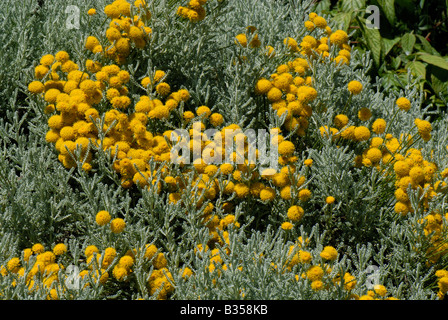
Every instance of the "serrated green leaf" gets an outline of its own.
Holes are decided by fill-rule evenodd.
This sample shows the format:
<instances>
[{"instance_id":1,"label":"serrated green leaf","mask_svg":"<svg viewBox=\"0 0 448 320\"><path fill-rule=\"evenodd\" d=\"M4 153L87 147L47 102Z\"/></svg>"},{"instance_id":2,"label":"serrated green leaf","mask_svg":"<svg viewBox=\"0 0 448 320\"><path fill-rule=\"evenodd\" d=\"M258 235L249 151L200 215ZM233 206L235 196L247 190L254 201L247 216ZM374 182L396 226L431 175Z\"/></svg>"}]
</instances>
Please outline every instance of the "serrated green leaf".
<instances>
[{"instance_id":1,"label":"serrated green leaf","mask_svg":"<svg viewBox=\"0 0 448 320\"><path fill-rule=\"evenodd\" d=\"M423 46L425 52L435 55L440 56L440 55L437 50L432 47L428 40L426 40L426 38L418 34L416 34L416 36L419 40Z\"/></svg>"},{"instance_id":2,"label":"serrated green leaf","mask_svg":"<svg viewBox=\"0 0 448 320\"><path fill-rule=\"evenodd\" d=\"M448 82L444 81L442 81L433 74L431 74L431 84L430 82L431 87L436 93L441 94L448 97Z\"/></svg>"},{"instance_id":3,"label":"serrated green leaf","mask_svg":"<svg viewBox=\"0 0 448 320\"><path fill-rule=\"evenodd\" d=\"M347 33L348 28L349 28L352 17L352 11L348 12L342 12L338 13L334 16L332 20L338 25L342 25L342 30L346 31Z\"/></svg>"},{"instance_id":4,"label":"serrated green leaf","mask_svg":"<svg viewBox=\"0 0 448 320\"><path fill-rule=\"evenodd\" d=\"M410 69L413 75L416 76L420 77L423 79L427 78L426 77L426 66L422 62L416 61L411 61L405 66Z\"/></svg>"},{"instance_id":5,"label":"serrated green leaf","mask_svg":"<svg viewBox=\"0 0 448 320\"><path fill-rule=\"evenodd\" d=\"M422 52L418 53L418 57L423 61L430 64L434 65L443 69L444 69L448 70L448 61L441 57L425 53L420 53Z\"/></svg>"},{"instance_id":6,"label":"serrated green leaf","mask_svg":"<svg viewBox=\"0 0 448 320\"><path fill-rule=\"evenodd\" d=\"M343 11L356 10L365 7L366 3L366 1L364 0L343 0L341 3L341 8Z\"/></svg>"},{"instance_id":7,"label":"serrated green leaf","mask_svg":"<svg viewBox=\"0 0 448 320\"><path fill-rule=\"evenodd\" d=\"M319 2L314 10L318 12L329 11L331 6L331 1L329 0L323 0Z\"/></svg>"},{"instance_id":8,"label":"serrated green leaf","mask_svg":"<svg viewBox=\"0 0 448 320\"><path fill-rule=\"evenodd\" d=\"M414 47L416 40L416 38L414 34L410 33L406 33L406 34L402 36L401 41L402 48L404 51L406 55L412 54L411 53Z\"/></svg>"},{"instance_id":9,"label":"serrated green leaf","mask_svg":"<svg viewBox=\"0 0 448 320\"><path fill-rule=\"evenodd\" d=\"M400 41L400 37L397 37L393 39L384 38L384 36L381 41L382 43L382 54L383 58L387 55L394 46Z\"/></svg>"},{"instance_id":10,"label":"serrated green leaf","mask_svg":"<svg viewBox=\"0 0 448 320\"><path fill-rule=\"evenodd\" d=\"M379 5L381 6L381 8L386 16L386 18L392 26L394 24L396 19L395 12L395 5L394 0L377 0Z\"/></svg>"},{"instance_id":11,"label":"serrated green leaf","mask_svg":"<svg viewBox=\"0 0 448 320\"><path fill-rule=\"evenodd\" d=\"M365 39L366 44L369 50L371 51L374 62L377 67L380 65L381 57L381 46L382 48L381 39L381 35L378 29L374 29L368 28L365 25L365 20L364 18L356 17L357 20L361 30Z\"/></svg>"}]
</instances>

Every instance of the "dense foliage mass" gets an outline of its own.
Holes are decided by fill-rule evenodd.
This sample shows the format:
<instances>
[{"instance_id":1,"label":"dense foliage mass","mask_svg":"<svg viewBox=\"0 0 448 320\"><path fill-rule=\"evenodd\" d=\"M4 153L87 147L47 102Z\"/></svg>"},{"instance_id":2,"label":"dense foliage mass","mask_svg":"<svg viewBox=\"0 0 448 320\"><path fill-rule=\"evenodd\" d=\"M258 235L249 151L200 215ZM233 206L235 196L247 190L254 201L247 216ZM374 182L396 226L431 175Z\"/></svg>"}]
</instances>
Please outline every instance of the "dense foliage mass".
<instances>
[{"instance_id":1,"label":"dense foliage mass","mask_svg":"<svg viewBox=\"0 0 448 320\"><path fill-rule=\"evenodd\" d=\"M2 29L9 38L3 48L0 62L2 117L0 121L1 150L0 171L0 296L4 299L430 299L443 299L448 289L447 129L448 117L423 104L424 94L410 71L402 91L386 89L368 76L372 63L368 51L360 53L351 46L350 36L308 1L206 0L173 1L85 1L62 13L57 1L46 1L43 7L27 7L16 1L1 2ZM249 161L252 148L250 130L269 133L264 150L259 145L255 152L255 162ZM174 162L172 149L184 141L193 161ZM262 163L264 152L275 150L277 168ZM233 151L234 142L242 148ZM36 35L27 33L29 27Z\"/></svg>"}]
</instances>

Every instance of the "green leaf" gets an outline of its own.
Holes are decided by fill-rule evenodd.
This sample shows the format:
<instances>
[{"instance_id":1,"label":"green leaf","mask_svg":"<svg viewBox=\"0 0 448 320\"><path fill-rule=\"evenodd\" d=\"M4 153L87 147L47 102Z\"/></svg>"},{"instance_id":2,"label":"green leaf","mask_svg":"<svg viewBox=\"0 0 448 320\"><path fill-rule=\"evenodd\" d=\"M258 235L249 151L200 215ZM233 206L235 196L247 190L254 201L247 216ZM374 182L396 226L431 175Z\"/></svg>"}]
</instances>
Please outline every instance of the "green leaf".
<instances>
[{"instance_id":1,"label":"green leaf","mask_svg":"<svg viewBox=\"0 0 448 320\"><path fill-rule=\"evenodd\" d=\"M400 57L393 57L391 61L390 66L395 70L399 68L401 63L401 61Z\"/></svg>"},{"instance_id":2,"label":"green leaf","mask_svg":"<svg viewBox=\"0 0 448 320\"><path fill-rule=\"evenodd\" d=\"M350 23L352 19L352 11L348 11L350 12L341 12L336 14L332 19L337 25L342 25L342 30L346 31L347 32L350 25Z\"/></svg>"},{"instance_id":3,"label":"green leaf","mask_svg":"<svg viewBox=\"0 0 448 320\"><path fill-rule=\"evenodd\" d=\"M448 98L448 82L440 80L436 75L432 74L431 75L431 81L430 85L434 92L447 98Z\"/></svg>"},{"instance_id":4,"label":"green leaf","mask_svg":"<svg viewBox=\"0 0 448 320\"><path fill-rule=\"evenodd\" d=\"M418 34L416 34L416 36L422 44L425 52L435 55L440 56L440 55L437 50L432 47L428 40L426 40L426 38Z\"/></svg>"},{"instance_id":5,"label":"green leaf","mask_svg":"<svg viewBox=\"0 0 448 320\"><path fill-rule=\"evenodd\" d=\"M320 12L329 11L331 6L331 1L329 0L323 0L319 2L314 10L317 12Z\"/></svg>"},{"instance_id":6,"label":"green leaf","mask_svg":"<svg viewBox=\"0 0 448 320\"><path fill-rule=\"evenodd\" d=\"M416 61L410 61L406 66L406 68L409 68L414 76L416 76L421 77L424 81L426 77L426 66L422 62Z\"/></svg>"},{"instance_id":7,"label":"green leaf","mask_svg":"<svg viewBox=\"0 0 448 320\"><path fill-rule=\"evenodd\" d=\"M364 0L342 0L341 5L342 12L343 11L356 10L365 7L366 3L366 1Z\"/></svg>"},{"instance_id":8,"label":"green leaf","mask_svg":"<svg viewBox=\"0 0 448 320\"><path fill-rule=\"evenodd\" d=\"M402 36L401 41L402 49L405 51L406 55L410 55L413 50L416 40L416 38L414 34L410 33L407 33Z\"/></svg>"},{"instance_id":9,"label":"green leaf","mask_svg":"<svg viewBox=\"0 0 448 320\"><path fill-rule=\"evenodd\" d=\"M366 27L365 24L365 19L357 16L356 18L360 27L361 32L362 32L365 39L366 44L368 48L371 52L372 53L372 57L376 66L379 67L381 59L381 47L382 49L381 37L380 33L378 29L371 29Z\"/></svg>"},{"instance_id":10,"label":"green leaf","mask_svg":"<svg viewBox=\"0 0 448 320\"><path fill-rule=\"evenodd\" d=\"M382 43L382 57L384 58L396 44L400 41L400 37L397 37L393 39L384 38L384 36L381 41Z\"/></svg>"},{"instance_id":11,"label":"green leaf","mask_svg":"<svg viewBox=\"0 0 448 320\"><path fill-rule=\"evenodd\" d=\"M377 0L387 19L391 25L394 25L396 19L395 12L395 5L394 0Z\"/></svg>"},{"instance_id":12,"label":"green leaf","mask_svg":"<svg viewBox=\"0 0 448 320\"><path fill-rule=\"evenodd\" d=\"M441 68L444 69L448 70L448 61L441 57L425 53L423 53L419 52L418 55L419 58L423 61L429 64L431 64Z\"/></svg>"}]
</instances>

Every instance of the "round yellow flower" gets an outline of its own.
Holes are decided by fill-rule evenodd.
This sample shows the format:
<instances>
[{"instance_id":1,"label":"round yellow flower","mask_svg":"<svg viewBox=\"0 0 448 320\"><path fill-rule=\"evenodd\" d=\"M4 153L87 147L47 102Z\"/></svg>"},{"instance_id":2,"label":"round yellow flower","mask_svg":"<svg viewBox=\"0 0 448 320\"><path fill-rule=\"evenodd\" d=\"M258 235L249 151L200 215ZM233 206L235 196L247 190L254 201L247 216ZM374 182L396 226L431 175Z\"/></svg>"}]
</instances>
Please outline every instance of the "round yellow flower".
<instances>
[{"instance_id":1,"label":"round yellow flower","mask_svg":"<svg viewBox=\"0 0 448 320\"><path fill-rule=\"evenodd\" d=\"M104 210L100 211L99 211L96 216L96 223L101 226L103 226L109 223L111 219L111 216L109 212Z\"/></svg>"},{"instance_id":2,"label":"round yellow flower","mask_svg":"<svg viewBox=\"0 0 448 320\"><path fill-rule=\"evenodd\" d=\"M33 81L28 85L28 89L31 93L38 94L43 92L45 88L45 86L39 81Z\"/></svg>"},{"instance_id":3,"label":"round yellow flower","mask_svg":"<svg viewBox=\"0 0 448 320\"><path fill-rule=\"evenodd\" d=\"M242 183L237 183L234 188L234 192L235 192L238 198L244 198L249 194L250 190L248 186L246 184Z\"/></svg>"},{"instance_id":4,"label":"round yellow flower","mask_svg":"<svg viewBox=\"0 0 448 320\"><path fill-rule=\"evenodd\" d=\"M333 204L335 202L335 198L333 196L330 196L326 197L326 203L329 204Z\"/></svg>"},{"instance_id":5,"label":"round yellow flower","mask_svg":"<svg viewBox=\"0 0 448 320\"><path fill-rule=\"evenodd\" d=\"M127 269L118 265L116 265L113 269L112 273L116 280L120 281L124 280L128 273Z\"/></svg>"},{"instance_id":6,"label":"round yellow flower","mask_svg":"<svg viewBox=\"0 0 448 320\"><path fill-rule=\"evenodd\" d=\"M214 113L210 115L209 120L212 125L216 127L221 126L224 121L224 119L222 115L218 113Z\"/></svg>"},{"instance_id":7,"label":"round yellow flower","mask_svg":"<svg viewBox=\"0 0 448 320\"><path fill-rule=\"evenodd\" d=\"M285 141L287 140L283 141L279 144L278 149L279 154L283 156L289 156L293 154L295 150L295 146L294 145L291 141Z\"/></svg>"},{"instance_id":8,"label":"round yellow flower","mask_svg":"<svg viewBox=\"0 0 448 320\"><path fill-rule=\"evenodd\" d=\"M56 245L55 245L53 249L53 252L56 256L61 255L67 252L67 248L65 244L64 243L60 243Z\"/></svg>"},{"instance_id":9,"label":"round yellow flower","mask_svg":"<svg viewBox=\"0 0 448 320\"><path fill-rule=\"evenodd\" d=\"M373 163L377 163L381 160L383 155L382 154L381 150L380 150L377 148L370 148L367 152L366 157Z\"/></svg>"},{"instance_id":10,"label":"round yellow flower","mask_svg":"<svg viewBox=\"0 0 448 320\"><path fill-rule=\"evenodd\" d=\"M311 167L313 163L313 160L311 159L307 159L304 161L304 165L308 167Z\"/></svg>"},{"instance_id":11,"label":"round yellow flower","mask_svg":"<svg viewBox=\"0 0 448 320\"><path fill-rule=\"evenodd\" d=\"M270 187L266 187L260 191L260 199L263 201L269 201L274 199L276 194L274 189Z\"/></svg>"},{"instance_id":12,"label":"round yellow flower","mask_svg":"<svg viewBox=\"0 0 448 320\"><path fill-rule=\"evenodd\" d=\"M93 51L94 48L98 45L100 45L100 43L98 39L96 37L92 36L88 36L86 40L85 45L86 49L90 50L88 51Z\"/></svg>"},{"instance_id":13,"label":"round yellow flower","mask_svg":"<svg viewBox=\"0 0 448 320\"><path fill-rule=\"evenodd\" d=\"M371 135L370 131L367 127L363 126L360 126L355 128L353 133L354 135L355 140L360 141L365 141L369 139Z\"/></svg>"},{"instance_id":14,"label":"round yellow flower","mask_svg":"<svg viewBox=\"0 0 448 320\"><path fill-rule=\"evenodd\" d=\"M94 245L91 245L87 247L84 252L85 256L88 257L92 256L95 253L99 253L99 252L98 248Z\"/></svg>"},{"instance_id":15,"label":"round yellow flower","mask_svg":"<svg viewBox=\"0 0 448 320\"><path fill-rule=\"evenodd\" d=\"M160 82L156 87L156 91L159 95L163 96L167 96L170 92L171 90L169 84L165 82Z\"/></svg>"},{"instance_id":16,"label":"round yellow flower","mask_svg":"<svg viewBox=\"0 0 448 320\"><path fill-rule=\"evenodd\" d=\"M411 107L411 103L408 99L404 97L401 97L397 99L396 104L400 109L405 111L409 111Z\"/></svg>"},{"instance_id":17,"label":"round yellow flower","mask_svg":"<svg viewBox=\"0 0 448 320\"><path fill-rule=\"evenodd\" d=\"M281 226L282 229L285 230L291 230L293 228L293 224L289 222L283 222Z\"/></svg>"},{"instance_id":18,"label":"round yellow flower","mask_svg":"<svg viewBox=\"0 0 448 320\"><path fill-rule=\"evenodd\" d=\"M316 26L315 25L312 21L308 20L304 22L304 24L305 28L309 31L313 31L314 30Z\"/></svg>"},{"instance_id":19,"label":"round yellow flower","mask_svg":"<svg viewBox=\"0 0 448 320\"><path fill-rule=\"evenodd\" d=\"M379 296L383 297L387 294L387 290L385 286L384 285L380 285L378 284L374 286L374 290L376 294L381 295Z\"/></svg>"},{"instance_id":20,"label":"round yellow flower","mask_svg":"<svg viewBox=\"0 0 448 320\"><path fill-rule=\"evenodd\" d=\"M12 273L17 273L19 271L20 267L20 259L17 257L12 257L7 263L7 269Z\"/></svg>"},{"instance_id":21,"label":"round yellow flower","mask_svg":"<svg viewBox=\"0 0 448 320\"><path fill-rule=\"evenodd\" d=\"M377 134L381 134L385 132L386 128L386 121L383 119L379 118L374 121L372 125L372 131Z\"/></svg>"},{"instance_id":22,"label":"round yellow flower","mask_svg":"<svg viewBox=\"0 0 448 320\"><path fill-rule=\"evenodd\" d=\"M369 108L363 107L358 112L358 118L362 121L367 121L371 118L372 114Z\"/></svg>"},{"instance_id":23,"label":"round yellow flower","mask_svg":"<svg viewBox=\"0 0 448 320\"><path fill-rule=\"evenodd\" d=\"M414 122L418 129L419 134L424 135L428 134L432 131L432 127L431 123L425 120L417 119L416 118Z\"/></svg>"},{"instance_id":24,"label":"round yellow flower","mask_svg":"<svg viewBox=\"0 0 448 320\"><path fill-rule=\"evenodd\" d=\"M396 213L400 214L404 216L409 212L409 208L407 204L402 202L397 202L395 205L394 209Z\"/></svg>"},{"instance_id":25,"label":"round yellow flower","mask_svg":"<svg viewBox=\"0 0 448 320\"><path fill-rule=\"evenodd\" d=\"M235 43L241 45L243 47L247 47L247 38L245 34L238 34L235 38Z\"/></svg>"},{"instance_id":26,"label":"round yellow flower","mask_svg":"<svg viewBox=\"0 0 448 320\"><path fill-rule=\"evenodd\" d=\"M126 225L125 221L123 219L119 218L116 218L112 220L110 226L112 232L116 234L121 233L124 229Z\"/></svg>"},{"instance_id":27,"label":"round yellow flower","mask_svg":"<svg viewBox=\"0 0 448 320\"><path fill-rule=\"evenodd\" d=\"M326 260L332 261L336 260L338 253L336 249L334 247L330 246L326 246L320 254L320 257Z\"/></svg>"},{"instance_id":28,"label":"round yellow flower","mask_svg":"<svg viewBox=\"0 0 448 320\"><path fill-rule=\"evenodd\" d=\"M320 16L316 16L313 20L313 22L316 26L317 27L323 29L325 29L327 25L327 21L325 20L326 19Z\"/></svg>"},{"instance_id":29,"label":"round yellow flower","mask_svg":"<svg viewBox=\"0 0 448 320\"><path fill-rule=\"evenodd\" d=\"M331 34L329 38L329 40L331 44L340 45L344 44L348 42L348 36L346 32L342 30L337 30Z\"/></svg>"},{"instance_id":30,"label":"round yellow flower","mask_svg":"<svg viewBox=\"0 0 448 320\"><path fill-rule=\"evenodd\" d=\"M265 94L271 89L273 85L272 85L271 81L268 80L264 78L261 79L256 82L255 92L260 95Z\"/></svg>"},{"instance_id":31,"label":"round yellow flower","mask_svg":"<svg viewBox=\"0 0 448 320\"><path fill-rule=\"evenodd\" d=\"M308 269L306 273L306 277L311 281L313 282L314 281L321 280L324 274L324 272L322 268L320 266L316 265L317 266L312 266Z\"/></svg>"},{"instance_id":32,"label":"round yellow flower","mask_svg":"<svg viewBox=\"0 0 448 320\"><path fill-rule=\"evenodd\" d=\"M338 114L334 119L334 125L339 129L341 129L347 125L349 121L349 119L346 115L342 114Z\"/></svg>"},{"instance_id":33,"label":"round yellow flower","mask_svg":"<svg viewBox=\"0 0 448 320\"><path fill-rule=\"evenodd\" d=\"M417 166L414 166L409 172L409 176L410 176L413 183L418 184L422 183L425 179L425 175L423 169Z\"/></svg>"},{"instance_id":34,"label":"round yellow flower","mask_svg":"<svg viewBox=\"0 0 448 320\"><path fill-rule=\"evenodd\" d=\"M354 80L349 82L347 87L350 93L354 95L355 95L359 94L362 90L363 86L359 81Z\"/></svg>"},{"instance_id":35,"label":"round yellow flower","mask_svg":"<svg viewBox=\"0 0 448 320\"><path fill-rule=\"evenodd\" d=\"M304 211L302 207L295 205L289 208L287 212L287 217L293 222L295 222L300 221L304 214Z\"/></svg>"},{"instance_id":36,"label":"round yellow flower","mask_svg":"<svg viewBox=\"0 0 448 320\"><path fill-rule=\"evenodd\" d=\"M399 177L403 177L408 175L410 170L410 168L407 162L402 160L398 160L400 161L395 162L394 166L394 170L395 172Z\"/></svg>"},{"instance_id":37,"label":"round yellow flower","mask_svg":"<svg viewBox=\"0 0 448 320\"><path fill-rule=\"evenodd\" d=\"M201 106L197 108L196 113L198 116L202 116L207 117L211 114L211 111L209 107L205 106Z\"/></svg>"},{"instance_id":38,"label":"round yellow flower","mask_svg":"<svg viewBox=\"0 0 448 320\"><path fill-rule=\"evenodd\" d=\"M33 252L37 254L43 253L45 250L43 245L39 243L35 244L31 248Z\"/></svg>"},{"instance_id":39,"label":"round yellow flower","mask_svg":"<svg viewBox=\"0 0 448 320\"><path fill-rule=\"evenodd\" d=\"M282 97L283 94L281 90L275 87L272 87L267 93L267 99L271 102L275 102L279 101Z\"/></svg>"}]
</instances>

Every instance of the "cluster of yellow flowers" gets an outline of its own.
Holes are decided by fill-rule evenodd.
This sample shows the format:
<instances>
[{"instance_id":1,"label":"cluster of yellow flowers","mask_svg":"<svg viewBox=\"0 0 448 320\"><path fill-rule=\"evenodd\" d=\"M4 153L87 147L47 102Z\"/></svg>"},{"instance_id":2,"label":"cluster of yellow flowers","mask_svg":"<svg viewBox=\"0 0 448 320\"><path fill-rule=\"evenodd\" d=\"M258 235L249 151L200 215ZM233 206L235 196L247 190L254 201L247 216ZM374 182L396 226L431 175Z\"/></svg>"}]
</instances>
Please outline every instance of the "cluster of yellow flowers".
<instances>
[{"instance_id":1,"label":"cluster of yellow flowers","mask_svg":"<svg viewBox=\"0 0 448 320\"><path fill-rule=\"evenodd\" d=\"M429 245L426 250L426 256L428 260L429 265L435 264L438 260L448 254L448 230L446 222L448 219L448 213L446 213L444 217L438 212L430 212L423 218L419 220L423 227L425 238L429 241Z\"/></svg>"},{"instance_id":2,"label":"cluster of yellow flowers","mask_svg":"<svg viewBox=\"0 0 448 320\"><path fill-rule=\"evenodd\" d=\"M187 7L181 6L179 6L177 11L177 15L192 22L196 22L201 21L205 18L206 14L206 10L203 6L206 4L207 0L190 0L188 3Z\"/></svg>"},{"instance_id":3,"label":"cluster of yellow flowers","mask_svg":"<svg viewBox=\"0 0 448 320\"><path fill-rule=\"evenodd\" d=\"M385 286L380 284L376 284L375 286L374 284L373 290L368 290L366 294L359 297L360 296L355 296L353 297L357 300L398 300L398 299L392 296L387 297L388 292L386 287Z\"/></svg>"},{"instance_id":4,"label":"cluster of yellow flowers","mask_svg":"<svg viewBox=\"0 0 448 320\"><path fill-rule=\"evenodd\" d=\"M436 195L434 188L431 184L433 182L433 178L437 170L436 164L423 159L421 151L411 147L406 153L405 156L398 154L395 155L395 160L393 163L393 168L396 175L396 186L395 197L397 198L397 202L395 206L395 211L403 215L413 211L413 209L410 204L408 193L407 191L409 187L414 190L420 190L422 194L425 188L432 187L425 193L424 204L426 208L429 200Z\"/></svg>"},{"instance_id":5,"label":"cluster of yellow flowers","mask_svg":"<svg viewBox=\"0 0 448 320\"><path fill-rule=\"evenodd\" d=\"M44 246L38 243L29 248L23 249L23 261L26 265L22 265L22 260L18 257L13 257L7 262L6 267L0 265L0 273L3 277L9 274L14 274L17 278L13 280L12 286L16 286L20 278L26 277L25 281L30 293L31 293L41 287L48 291L48 299L57 299L57 291L54 287L59 280L59 270L64 270L64 266L57 260L68 251L65 244L61 243L55 245L52 251L46 251ZM30 267L28 263L33 263Z\"/></svg>"},{"instance_id":6,"label":"cluster of yellow flowers","mask_svg":"<svg viewBox=\"0 0 448 320\"><path fill-rule=\"evenodd\" d=\"M354 276L347 272L343 276L337 275L333 277L329 276L332 272L332 264L338 259L338 252L333 246L325 246L319 255L320 260L320 264L312 264L313 257L308 249L309 239L304 239L300 236L295 243L296 244L289 246L288 257L283 269L291 271L294 266L301 264L306 267L306 271L300 275L296 275L295 278L298 282L300 278L308 280L311 288L315 291L326 290L330 290L340 286L347 291L347 298L351 298L353 296L349 293L356 287L357 282Z\"/></svg>"},{"instance_id":7,"label":"cluster of yellow flowers","mask_svg":"<svg viewBox=\"0 0 448 320\"><path fill-rule=\"evenodd\" d=\"M126 59L129 55L131 50L131 42L138 48L144 48L151 33L152 29L145 24L151 19L151 14L147 7L145 0L138 0L134 2L134 10L131 10L131 4L124 0L116 0L104 8L104 12L111 20L108 28L106 32L106 37L109 41L111 45L103 47L100 40L93 36L89 36L86 40L85 47L94 54L100 53L109 58L115 60L116 63L121 64L125 63ZM131 18L131 11L136 14Z\"/></svg>"},{"instance_id":8,"label":"cluster of yellow flowers","mask_svg":"<svg viewBox=\"0 0 448 320\"><path fill-rule=\"evenodd\" d=\"M133 271L133 267L140 253L148 268L148 273L151 265L154 269L149 275L147 284L150 294L154 294L159 289L158 299L165 299L174 289L172 276L167 267L167 261L163 253L153 244L148 244L141 250L128 250L121 258L114 247L107 247L101 252L96 245L88 245L84 250L84 257L83 261L87 267L75 274L75 269L69 270L68 265L64 266L60 261L67 252L66 244L60 243L54 246L52 251L46 251L43 245L39 243L23 250L23 266L20 257L12 257L5 266L0 266L0 275L16 274L18 280L22 277L26 277L26 281L30 294L38 288L42 288L48 292L47 298L54 300L59 299L61 293L66 293L66 282L72 280L74 284L82 279L86 279L85 287L94 282L98 285L104 285L111 280L109 276L110 269L115 281L129 281ZM16 286L16 279L11 285ZM33 265L27 264L34 260Z\"/></svg>"},{"instance_id":9,"label":"cluster of yellow flowers","mask_svg":"<svg viewBox=\"0 0 448 320\"><path fill-rule=\"evenodd\" d=\"M246 28L249 36L251 37L249 43L249 48L256 48L260 47L261 43L257 30L258 29L254 26L249 26ZM247 33L239 33L235 38L235 43L240 46L246 48L248 45L248 38L246 34Z\"/></svg>"},{"instance_id":10,"label":"cluster of yellow flowers","mask_svg":"<svg viewBox=\"0 0 448 320\"><path fill-rule=\"evenodd\" d=\"M317 91L311 86L312 78L308 77L304 78L299 75L304 75L309 66L307 60L303 58L297 58L287 64L282 64L277 68L277 72L271 75L270 79L263 78L258 80L255 87L256 94L261 95L265 95L271 104L272 109L276 110L278 117L285 116L284 126L286 130L296 132L299 136L304 136L309 124L308 119L312 114L312 109L309 103L317 98Z\"/></svg>"},{"instance_id":11,"label":"cluster of yellow flowers","mask_svg":"<svg viewBox=\"0 0 448 320\"><path fill-rule=\"evenodd\" d=\"M327 26L325 19L311 12L309 22L316 21L318 27L325 30L325 35L318 39L310 35L305 35L301 40L300 44L292 37L284 38L284 44L293 52L299 53L299 56L288 62L278 66L276 72L271 75L269 79L263 78L259 79L255 86L255 92L260 95L265 95L271 104L272 108L277 111L279 117L285 114L285 118L284 127L289 131L295 131L299 136L304 136L308 127L308 120L311 116L313 111L309 103L316 99L318 93L312 86L313 78L307 74L310 69L310 64L317 55L330 56L329 50L332 45L339 47L338 55L333 60L338 63L342 62L348 64L350 60L350 54L351 48L348 44L348 36L343 30L339 30L332 32L330 27ZM243 34L237 35L237 41L244 46L247 46L247 37ZM255 35L249 44L252 48L260 45L257 34ZM355 87L349 86L349 90L357 94L357 84L353 83ZM268 46L267 50L268 54L273 54L273 48ZM250 31L253 33L255 29L251 27Z\"/></svg>"},{"instance_id":12,"label":"cluster of yellow flowers","mask_svg":"<svg viewBox=\"0 0 448 320\"><path fill-rule=\"evenodd\" d=\"M440 269L435 272L435 276L436 276L438 281L437 282L439 290L438 293L438 297L441 299L443 299L448 291L448 271L446 270Z\"/></svg>"},{"instance_id":13,"label":"cluster of yellow flowers","mask_svg":"<svg viewBox=\"0 0 448 320\"><path fill-rule=\"evenodd\" d=\"M348 44L348 36L346 32L342 30L337 30L333 32L327 24L326 19L313 12L309 13L309 19L304 24L307 30L312 31L316 29L320 29L324 31L322 36L318 39L317 39L310 35L304 36L299 44L297 40L291 37L284 39L284 43L292 52L298 52L303 56L307 56L310 60L320 55L324 57L330 57L330 52L331 46L335 46L338 49L336 57L332 57L331 60L337 63L349 64L351 56L351 48Z\"/></svg>"}]
</instances>

